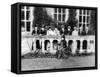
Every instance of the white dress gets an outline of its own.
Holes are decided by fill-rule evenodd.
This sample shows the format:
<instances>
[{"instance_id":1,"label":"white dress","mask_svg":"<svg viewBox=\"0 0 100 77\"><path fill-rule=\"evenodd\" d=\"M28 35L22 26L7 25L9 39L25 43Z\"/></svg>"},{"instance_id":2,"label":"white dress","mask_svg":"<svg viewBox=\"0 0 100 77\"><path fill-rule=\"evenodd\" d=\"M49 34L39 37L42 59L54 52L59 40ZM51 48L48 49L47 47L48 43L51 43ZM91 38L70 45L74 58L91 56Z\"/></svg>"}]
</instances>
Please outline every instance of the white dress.
<instances>
[{"instance_id":1,"label":"white dress","mask_svg":"<svg viewBox=\"0 0 100 77\"><path fill-rule=\"evenodd\" d=\"M47 35L55 35L55 32L51 30L48 30L47 33Z\"/></svg>"},{"instance_id":2,"label":"white dress","mask_svg":"<svg viewBox=\"0 0 100 77\"><path fill-rule=\"evenodd\" d=\"M58 30L54 30L55 35L60 35L60 32Z\"/></svg>"},{"instance_id":3,"label":"white dress","mask_svg":"<svg viewBox=\"0 0 100 77\"><path fill-rule=\"evenodd\" d=\"M73 55L74 53L75 55L77 48L77 41L73 41L72 45L71 46ZM76 36L74 37L78 36L78 31L74 30L72 33L72 36Z\"/></svg>"}]
</instances>

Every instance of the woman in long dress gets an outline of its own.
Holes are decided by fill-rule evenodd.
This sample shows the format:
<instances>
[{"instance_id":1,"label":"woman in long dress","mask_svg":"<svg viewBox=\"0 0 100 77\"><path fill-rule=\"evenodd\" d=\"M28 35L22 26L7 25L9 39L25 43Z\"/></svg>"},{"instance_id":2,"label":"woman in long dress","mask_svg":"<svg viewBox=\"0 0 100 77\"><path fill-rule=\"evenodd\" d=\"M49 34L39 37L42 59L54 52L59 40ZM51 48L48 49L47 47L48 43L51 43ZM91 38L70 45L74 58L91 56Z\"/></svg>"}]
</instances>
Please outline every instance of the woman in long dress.
<instances>
[{"instance_id":1,"label":"woman in long dress","mask_svg":"<svg viewBox=\"0 0 100 77\"><path fill-rule=\"evenodd\" d=\"M72 54L75 54L77 49L77 43L74 39L73 42L71 46L72 52ZM78 36L78 31L76 27L74 27L74 31L72 32L72 36L76 36L74 37Z\"/></svg>"}]
</instances>

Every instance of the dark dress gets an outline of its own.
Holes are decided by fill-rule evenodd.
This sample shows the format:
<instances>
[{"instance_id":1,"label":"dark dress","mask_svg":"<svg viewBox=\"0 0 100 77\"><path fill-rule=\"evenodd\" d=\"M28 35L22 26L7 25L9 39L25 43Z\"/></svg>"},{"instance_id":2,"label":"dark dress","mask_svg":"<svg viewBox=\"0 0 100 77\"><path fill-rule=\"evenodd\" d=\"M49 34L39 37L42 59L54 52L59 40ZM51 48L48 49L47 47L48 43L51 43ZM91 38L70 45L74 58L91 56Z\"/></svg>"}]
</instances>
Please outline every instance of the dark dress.
<instances>
[{"instance_id":1,"label":"dark dress","mask_svg":"<svg viewBox=\"0 0 100 77\"><path fill-rule=\"evenodd\" d=\"M41 29L40 34L45 35L46 35L46 31L44 30L42 30Z\"/></svg>"},{"instance_id":2,"label":"dark dress","mask_svg":"<svg viewBox=\"0 0 100 77\"><path fill-rule=\"evenodd\" d=\"M62 29L60 33L61 35L65 35L66 33L65 29L64 32Z\"/></svg>"},{"instance_id":3,"label":"dark dress","mask_svg":"<svg viewBox=\"0 0 100 77\"><path fill-rule=\"evenodd\" d=\"M35 31L34 29L32 32L32 36L34 34L40 34L39 30Z\"/></svg>"},{"instance_id":4,"label":"dark dress","mask_svg":"<svg viewBox=\"0 0 100 77\"><path fill-rule=\"evenodd\" d=\"M67 29L67 35L71 35L71 29L69 32Z\"/></svg>"},{"instance_id":5,"label":"dark dress","mask_svg":"<svg viewBox=\"0 0 100 77\"><path fill-rule=\"evenodd\" d=\"M71 50L71 48L69 47L67 47L67 42L65 40L61 40L60 47L60 48L57 53L57 58L68 58L70 54Z\"/></svg>"}]
</instances>

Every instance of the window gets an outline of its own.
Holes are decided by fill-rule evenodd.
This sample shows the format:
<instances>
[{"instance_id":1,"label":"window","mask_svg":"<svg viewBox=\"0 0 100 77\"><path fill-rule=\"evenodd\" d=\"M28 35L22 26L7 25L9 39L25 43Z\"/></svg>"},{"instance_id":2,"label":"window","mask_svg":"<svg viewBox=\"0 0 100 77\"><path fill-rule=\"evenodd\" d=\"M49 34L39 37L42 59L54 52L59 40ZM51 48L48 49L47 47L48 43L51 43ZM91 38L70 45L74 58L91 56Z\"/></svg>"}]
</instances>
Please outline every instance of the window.
<instances>
[{"instance_id":1,"label":"window","mask_svg":"<svg viewBox=\"0 0 100 77\"><path fill-rule=\"evenodd\" d=\"M29 33L30 29L30 22L27 22L26 25L26 31L28 31Z\"/></svg>"},{"instance_id":2,"label":"window","mask_svg":"<svg viewBox=\"0 0 100 77\"><path fill-rule=\"evenodd\" d=\"M54 11L54 19L59 22L65 22L65 15L66 13L64 8L55 8Z\"/></svg>"},{"instance_id":3,"label":"window","mask_svg":"<svg viewBox=\"0 0 100 77\"><path fill-rule=\"evenodd\" d=\"M64 8L62 9L63 13L65 13L65 9Z\"/></svg>"},{"instance_id":4,"label":"window","mask_svg":"<svg viewBox=\"0 0 100 77\"><path fill-rule=\"evenodd\" d=\"M85 23L85 16L83 16L83 23Z\"/></svg>"},{"instance_id":5,"label":"window","mask_svg":"<svg viewBox=\"0 0 100 77\"><path fill-rule=\"evenodd\" d=\"M62 18L64 19L61 21L65 21L65 15L64 13Z\"/></svg>"},{"instance_id":6,"label":"window","mask_svg":"<svg viewBox=\"0 0 100 77\"><path fill-rule=\"evenodd\" d=\"M82 10L80 10L80 15L82 15Z\"/></svg>"},{"instance_id":7,"label":"window","mask_svg":"<svg viewBox=\"0 0 100 77\"><path fill-rule=\"evenodd\" d=\"M80 22L79 26L80 28L82 24Z\"/></svg>"},{"instance_id":8,"label":"window","mask_svg":"<svg viewBox=\"0 0 100 77\"><path fill-rule=\"evenodd\" d=\"M31 30L30 27L31 29L32 23L31 25L32 21L30 18L30 13L34 11L31 10L31 7L27 6L21 6L21 26L23 31L28 32L32 31ZM24 29L25 30L23 30L23 29Z\"/></svg>"},{"instance_id":9,"label":"window","mask_svg":"<svg viewBox=\"0 0 100 77\"><path fill-rule=\"evenodd\" d=\"M25 26L24 22L21 22L21 27L25 27Z\"/></svg>"},{"instance_id":10,"label":"window","mask_svg":"<svg viewBox=\"0 0 100 77\"><path fill-rule=\"evenodd\" d=\"M24 20L24 11L21 11L21 19Z\"/></svg>"},{"instance_id":11,"label":"window","mask_svg":"<svg viewBox=\"0 0 100 77\"><path fill-rule=\"evenodd\" d=\"M79 16L79 22L82 22L82 16Z\"/></svg>"},{"instance_id":12,"label":"window","mask_svg":"<svg viewBox=\"0 0 100 77\"><path fill-rule=\"evenodd\" d=\"M61 13L61 8L60 9L59 7L58 12Z\"/></svg>"},{"instance_id":13,"label":"window","mask_svg":"<svg viewBox=\"0 0 100 77\"><path fill-rule=\"evenodd\" d=\"M54 14L54 17L57 21L57 14Z\"/></svg>"},{"instance_id":14,"label":"window","mask_svg":"<svg viewBox=\"0 0 100 77\"><path fill-rule=\"evenodd\" d=\"M26 14L26 19L29 20L29 17L30 11L27 11Z\"/></svg>"},{"instance_id":15,"label":"window","mask_svg":"<svg viewBox=\"0 0 100 77\"><path fill-rule=\"evenodd\" d=\"M83 24L83 29L85 32L85 26L87 25Z\"/></svg>"},{"instance_id":16,"label":"window","mask_svg":"<svg viewBox=\"0 0 100 77\"><path fill-rule=\"evenodd\" d=\"M91 17L87 16L87 23L89 23L89 18Z\"/></svg>"},{"instance_id":17,"label":"window","mask_svg":"<svg viewBox=\"0 0 100 77\"><path fill-rule=\"evenodd\" d=\"M90 24L89 20L90 22L90 10L88 10L80 9L79 12L79 27L83 27L84 31L85 30L85 26L86 27ZM81 23L81 24L80 25L80 23Z\"/></svg>"},{"instance_id":18,"label":"window","mask_svg":"<svg viewBox=\"0 0 100 77\"><path fill-rule=\"evenodd\" d=\"M61 14L59 14L58 17L58 21L61 21Z\"/></svg>"},{"instance_id":19,"label":"window","mask_svg":"<svg viewBox=\"0 0 100 77\"><path fill-rule=\"evenodd\" d=\"M83 15L87 14L86 13L86 10L83 10Z\"/></svg>"},{"instance_id":20,"label":"window","mask_svg":"<svg viewBox=\"0 0 100 77\"><path fill-rule=\"evenodd\" d=\"M87 10L87 15L89 15L89 10Z\"/></svg>"},{"instance_id":21,"label":"window","mask_svg":"<svg viewBox=\"0 0 100 77\"><path fill-rule=\"evenodd\" d=\"M57 8L55 8L55 13L57 13Z\"/></svg>"}]
</instances>

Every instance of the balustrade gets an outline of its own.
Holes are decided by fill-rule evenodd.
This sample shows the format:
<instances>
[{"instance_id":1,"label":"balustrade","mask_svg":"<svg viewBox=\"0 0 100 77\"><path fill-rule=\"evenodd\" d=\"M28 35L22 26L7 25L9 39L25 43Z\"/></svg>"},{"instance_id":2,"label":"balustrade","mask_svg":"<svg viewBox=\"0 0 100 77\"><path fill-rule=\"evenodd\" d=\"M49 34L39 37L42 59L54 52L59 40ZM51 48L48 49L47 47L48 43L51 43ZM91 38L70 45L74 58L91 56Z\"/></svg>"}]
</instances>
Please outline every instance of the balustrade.
<instances>
[{"instance_id":1,"label":"balustrade","mask_svg":"<svg viewBox=\"0 0 100 77\"><path fill-rule=\"evenodd\" d=\"M79 40L80 41L80 49L79 49L79 53L84 53L85 50L87 51L87 53L95 52L95 36L87 36L87 38L84 36L84 37L79 37L78 35L77 37L69 36L65 38L66 42L67 42L67 46L68 46L68 42L69 42L69 40L72 40L74 42L72 43L75 49L72 49L72 54L75 54L76 53L76 50L77 48L75 48L75 47L77 47L77 40ZM33 38L33 45L32 46L33 46L33 51L35 51L37 48L36 48L36 41L38 39L40 41L40 45L42 47L42 52L44 52L45 49L44 49L45 48L45 40L49 40L50 43L50 52L52 52L53 51L53 40L57 40L59 44L61 40L61 37L55 37L53 36L53 37L47 37L47 36L40 38L38 37L29 36L29 37L27 36L27 37L23 37L23 38ZM87 41L87 47L86 47L87 49L83 49L83 42L85 40ZM91 47L90 40L92 40L93 42L92 46ZM53 38L56 38L56 39L53 39ZM70 47L73 48L73 47ZM90 37L88 38L88 37ZM71 45L72 46L72 45Z\"/></svg>"}]
</instances>

